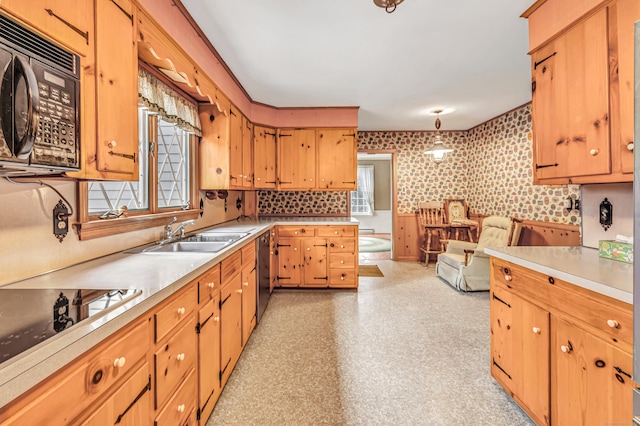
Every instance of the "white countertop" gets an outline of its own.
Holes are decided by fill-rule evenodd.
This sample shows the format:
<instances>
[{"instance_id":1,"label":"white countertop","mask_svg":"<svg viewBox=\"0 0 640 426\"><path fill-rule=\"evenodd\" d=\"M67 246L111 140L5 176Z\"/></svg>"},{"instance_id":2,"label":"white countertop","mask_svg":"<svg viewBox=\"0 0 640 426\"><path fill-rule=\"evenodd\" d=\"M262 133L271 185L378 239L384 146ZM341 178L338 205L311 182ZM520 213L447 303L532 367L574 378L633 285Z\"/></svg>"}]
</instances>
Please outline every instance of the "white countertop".
<instances>
[{"instance_id":1,"label":"white countertop","mask_svg":"<svg viewBox=\"0 0 640 426\"><path fill-rule=\"evenodd\" d=\"M597 249L579 246L575 247L555 247L517 246L515 247L485 248L485 253L490 255L562 280L633 305L633 265L599 257Z\"/></svg>"},{"instance_id":2,"label":"white countertop","mask_svg":"<svg viewBox=\"0 0 640 426\"><path fill-rule=\"evenodd\" d=\"M358 221L348 217L266 217L255 222L249 221L238 222L232 221L210 228L194 231L197 233L212 229L249 232L247 236L216 253L142 253L131 250L107 256L7 285L1 288L105 289L120 289L129 288L142 290L141 294L131 299L121 306L104 314L89 318L0 365L0 408L121 328L137 318L245 245L254 240L265 231L276 225L357 225Z\"/></svg>"}]
</instances>

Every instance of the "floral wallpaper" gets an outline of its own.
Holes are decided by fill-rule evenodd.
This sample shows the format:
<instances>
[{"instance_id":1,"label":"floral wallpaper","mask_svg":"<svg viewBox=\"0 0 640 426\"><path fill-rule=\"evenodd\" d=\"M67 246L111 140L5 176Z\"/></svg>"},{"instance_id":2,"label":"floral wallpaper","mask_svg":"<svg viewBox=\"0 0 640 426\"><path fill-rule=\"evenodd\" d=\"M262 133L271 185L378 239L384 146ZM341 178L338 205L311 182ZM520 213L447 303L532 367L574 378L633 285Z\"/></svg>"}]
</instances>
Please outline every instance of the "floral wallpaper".
<instances>
[{"instance_id":1,"label":"floral wallpaper","mask_svg":"<svg viewBox=\"0 0 640 426\"><path fill-rule=\"evenodd\" d=\"M580 215L578 211L566 212L561 203L569 196L580 197L579 185L553 186L533 185L531 107L527 104L466 131L442 131L441 136L444 144L455 150L439 166L431 162L423 153L432 144L435 137L435 131L358 131L359 150L396 150L396 179L399 213L417 213L419 203L425 201L441 201L450 197L465 198L472 212L484 215L498 214L533 220L570 224L580 224ZM347 213L347 192L290 192L260 191L258 209L260 215L277 214L312 215L319 214L343 215Z\"/></svg>"}]
</instances>

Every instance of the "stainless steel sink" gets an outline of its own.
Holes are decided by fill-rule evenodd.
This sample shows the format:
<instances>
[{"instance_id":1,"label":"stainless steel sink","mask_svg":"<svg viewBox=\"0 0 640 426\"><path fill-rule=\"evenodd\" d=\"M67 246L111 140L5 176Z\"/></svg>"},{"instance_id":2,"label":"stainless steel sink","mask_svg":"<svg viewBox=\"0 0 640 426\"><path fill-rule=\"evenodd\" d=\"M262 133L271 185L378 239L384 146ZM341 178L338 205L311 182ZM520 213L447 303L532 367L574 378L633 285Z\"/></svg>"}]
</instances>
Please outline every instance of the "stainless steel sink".
<instances>
[{"instance_id":1,"label":"stainless steel sink","mask_svg":"<svg viewBox=\"0 0 640 426\"><path fill-rule=\"evenodd\" d=\"M230 244L246 236L249 233L234 233L212 232L206 232L204 233L200 233L186 238L181 241L194 242L225 242Z\"/></svg>"},{"instance_id":2,"label":"stainless steel sink","mask_svg":"<svg viewBox=\"0 0 640 426\"><path fill-rule=\"evenodd\" d=\"M231 244L230 242L220 241L183 241L185 240L161 245L157 245L144 249L141 253L168 253L191 252L218 252Z\"/></svg>"}]
</instances>

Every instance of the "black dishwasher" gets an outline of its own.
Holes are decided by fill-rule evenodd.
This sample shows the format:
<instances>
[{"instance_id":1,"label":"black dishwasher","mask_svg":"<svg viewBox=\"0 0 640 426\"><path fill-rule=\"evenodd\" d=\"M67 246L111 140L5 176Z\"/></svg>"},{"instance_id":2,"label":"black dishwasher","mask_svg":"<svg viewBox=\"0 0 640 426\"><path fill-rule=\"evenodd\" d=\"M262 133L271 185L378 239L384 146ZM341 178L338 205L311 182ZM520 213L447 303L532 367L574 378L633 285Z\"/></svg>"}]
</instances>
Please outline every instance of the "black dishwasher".
<instances>
[{"instance_id":1,"label":"black dishwasher","mask_svg":"<svg viewBox=\"0 0 640 426\"><path fill-rule=\"evenodd\" d=\"M258 286L256 318L258 324L259 323L268 303L270 296L270 231L267 231L260 236L257 241Z\"/></svg>"}]
</instances>

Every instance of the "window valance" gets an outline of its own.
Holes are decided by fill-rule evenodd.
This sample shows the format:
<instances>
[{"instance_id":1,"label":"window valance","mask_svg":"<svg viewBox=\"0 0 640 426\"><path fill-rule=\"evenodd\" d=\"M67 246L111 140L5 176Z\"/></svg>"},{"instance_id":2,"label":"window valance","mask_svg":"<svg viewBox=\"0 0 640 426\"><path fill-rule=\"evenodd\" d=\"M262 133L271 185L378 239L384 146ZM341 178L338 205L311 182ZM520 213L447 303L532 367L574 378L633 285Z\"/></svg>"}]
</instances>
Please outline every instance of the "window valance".
<instances>
[{"instance_id":1,"label":"window valance","mask_svg":"<svg viewBox=\"0 0 640 426\"><path fill-rule=\"evenodd\" d=\"M160 114L164 120L176 124L181 128L196 135L201 136L201 127L199 118L197 105L186 99L143 68L139 68L138 75L138 86L139 102L149 108L150 111Z\"/></svg>"}]
</instances>

